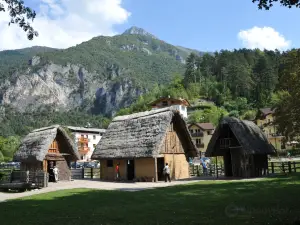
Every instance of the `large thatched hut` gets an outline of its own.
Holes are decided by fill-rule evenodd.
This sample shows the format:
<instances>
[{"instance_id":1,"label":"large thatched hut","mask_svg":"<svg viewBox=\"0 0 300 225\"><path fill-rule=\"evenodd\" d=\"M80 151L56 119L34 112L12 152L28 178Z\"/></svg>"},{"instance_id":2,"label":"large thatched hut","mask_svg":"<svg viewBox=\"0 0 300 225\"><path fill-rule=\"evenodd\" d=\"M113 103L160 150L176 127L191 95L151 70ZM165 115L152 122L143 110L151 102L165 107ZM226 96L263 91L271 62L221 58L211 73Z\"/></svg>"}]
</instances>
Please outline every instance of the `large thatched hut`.
<instances>
[{"instance_id":1,"label":"large thatched hut","mask_svg":"<svg viewBox=\"0 0 300 225\"><path fill-rule=\"evenodd\" d=\"M267 138L260 128L252 122L235 118L226 117L220 121L220 123L216 129L210 141L205 155L208 157L223 156L225 169L225 176L230 177L257 177L265 174L268 168L268 154L274 154L276 151L273 146L269 143Z\"/></svg>"},{"instance_id":2,"label":"large thatched hut","mask_svg":"<svg viewBox=\"0 0 300 225\"><path fill-rule=\"evenodd\" d=\"M193 142L185 122L178 111L175 111L170 108L165 108L124 116L120 116L113 119L106 132L98 144L91 158L100 160L101 170L101 179L111 180L115 178L115 167L119 162L120 174L121 178L127 180L133 180L145 177L155 181L163 179L162 172L165 163L169 163L171 170L171 178L176 179L189 178L189 157L193 157L198 156L198 150Z\"/></svg>"},{"instance_id":3,"label":"large thatched hut","mask_svg":"<svg viewBox=\"0 0 300 225\"><path fill-rule=\"evenodd\" d=\"M50 166L57 166L59 170L59 180L70 180L71 176L70 166L70 162L75 161L79 159L79 155L77 149L76 149L72 140L68 135L66 131L62 127L58 125L52 126L39 129L33 131L25 137L22 141L19 149L14 156L14 160L21 162L21 170L26 170L35 171L42 170L49 173Z\"/></svg>"}]
</instances>

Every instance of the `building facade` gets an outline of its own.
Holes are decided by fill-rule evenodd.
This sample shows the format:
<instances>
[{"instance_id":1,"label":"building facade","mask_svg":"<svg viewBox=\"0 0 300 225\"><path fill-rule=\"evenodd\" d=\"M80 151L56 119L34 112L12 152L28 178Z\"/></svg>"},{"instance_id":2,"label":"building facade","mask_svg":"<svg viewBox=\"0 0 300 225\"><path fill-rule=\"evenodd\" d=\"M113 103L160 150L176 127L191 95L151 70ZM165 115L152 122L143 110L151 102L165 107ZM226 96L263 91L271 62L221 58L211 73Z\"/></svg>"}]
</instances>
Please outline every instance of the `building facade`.
<instances>
[{"instance_id":1,"label":"building facade","mask_svg":"<svg viewBox=\"0 0 300 225\"><path fill-rule=\"evenodd\" d=\"M214 128L215 129L212 123L193 123L188 125L189 130L191 134L193 140L196 145L196 146L201 154L202 156L205 153L209 142L214 132Z\"/></svg>"},{"instance_id":2,"label":"building facade","mask_svg":"<svg viewBox=\"0 0 300 225\"><path fill-rule=\"evenodd\" d=\"M167 97L162 97L159 99L151 103L152 110L153 109L157 109L161 108L172 107L172 109L178 111L182 116L185 120L188 116L187 113L187 109L190 105L190 104L186 99L178 98L172 98L169 96Z\"/></svg>"},{"instance_id":3,"label":"building facade","mask_svg":"<svg viewBox=\"0 0 300 225\"><path fill-rule=\"evenodd\" d=\"M74 142L77 147L78 147L78 151L80 155L80 161L91 161L91 157L97 144L98 144L106 130L104 129L91 128L77 127L68 126L68 129L73 133L74 137Z\"/></svg>"},{"instance_id":4,"label":"building facade","mask_svg":"<svg viewBox=\"0 0 300 225\"><path fill-rule=\"evenodd\" d=\"M261 109L260 109L257 115L255 123L263 131L267 137L270 143L274 146L276 150L286 149L286 147L284 141L284 136L280 134L277 130L277 128L274 123L274 118L275 120L274 114L274 110L273 110L270 108L263 108Z\"/></svg>"}]
</instances>

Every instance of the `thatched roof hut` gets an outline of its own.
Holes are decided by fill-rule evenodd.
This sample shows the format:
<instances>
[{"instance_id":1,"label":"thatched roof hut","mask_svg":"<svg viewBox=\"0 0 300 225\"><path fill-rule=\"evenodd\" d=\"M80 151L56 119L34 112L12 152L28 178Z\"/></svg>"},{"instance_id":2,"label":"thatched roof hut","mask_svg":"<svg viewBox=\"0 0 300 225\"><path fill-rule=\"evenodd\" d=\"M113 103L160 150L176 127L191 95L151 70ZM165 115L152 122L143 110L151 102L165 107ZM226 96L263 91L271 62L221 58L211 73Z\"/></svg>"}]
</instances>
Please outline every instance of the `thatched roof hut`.
<instances>
[{"instance_id":1,"label":"thatched roof hut","mask_svg":"<svg viewBox=\"0 0 300 225\"><path fill-rule=\"evenodd\" d=\"M216 156L218 151L218 145L217 141L223 131L224 126L228 125L236 138L239 144L242 148L244 154L272 154L277 153L275 149L270 143L269 145L268 139L264 133L257 125L250 121L237 119L232 117L225 117L220 123L216 129L210 141L206 152L206 156L209 157Z\"/></svg>"},{"instance_id":2,"label":"thatched roof hut","mask_svg":"<svg viewBox=\"0 0 300 225\"><path fill-rule=\"evenodd\" d=\"M133 157L137 158L146 157L156 157L160 155L161 146L171 123L174 122L174 126L179 130L180 129L181 138L185 146L186 146L187 154L192 157L198 155L198 150L193 142L185 122L177 111L174 111L170 108L162 108L164 109L153 110L114 118L94 151L92 158L96 159L123 158Z\"/></svg>"},{"instance_id":3,"label":"thatched roof hut","mask_svg":"<svg viewBox=\"0 0 300 225\"><path fill-rule=\"evenodd\" d=\"M72 140L68 135L65 129L58 125L52 125L54 126L46 127L34 130L25 137L22 141L18 151L14 154L14 161L29 162L43 161L48 153L49 148L55 139L56 139L60 146L60 154L64 155L68 155L69 159L74 161L78 160L80 156Z\"/></svg>"},{"instance_id":4,"label":"thatched roof hut","mask_svg":"<svg viewBox=\"0 0 300 225\"><path fill-rule=\"evenodd\" d=\"M189 165L188 163L189 157L197 157L199 153L191 137L186 124L179 112L170 108L163 108L125 116L121 116L114 118L96 148L91 158L100 160L101 168L101 179L112 179L116 176L114 168L118 164L120 168L120 176L126 180L131 180L143 177L147 177L156 181L163 179L162 169L165 163L169 163L171 170L171 175L172 179L181 179L189 177Z\"/></svg>"}]
</instances>

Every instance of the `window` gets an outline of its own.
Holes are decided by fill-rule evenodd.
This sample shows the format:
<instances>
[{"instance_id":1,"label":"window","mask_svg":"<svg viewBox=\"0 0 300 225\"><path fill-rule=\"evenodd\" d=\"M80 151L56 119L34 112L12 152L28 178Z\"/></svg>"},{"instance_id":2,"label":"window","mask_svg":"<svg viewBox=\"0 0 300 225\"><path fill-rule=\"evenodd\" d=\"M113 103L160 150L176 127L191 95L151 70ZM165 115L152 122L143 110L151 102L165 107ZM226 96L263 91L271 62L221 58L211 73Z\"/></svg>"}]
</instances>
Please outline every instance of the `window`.
<instances>
[{"instance_id":1,"label":"window","mask_svg":"<svg viewBox=\"0 0 300 225\"><path fill-rule=\"evenodd\" d=\"M193 130L191 128L190 133L193 134Z\"/></svg>"},{"instance_id":2,"label":"window","mask_svg":"<svg viewBox=\"0 0 300 225\"><path fill-rule=\"evenodd\" d=\"M96 138L96 135L93 135L93 140L97 139Z\"/></svg>"},{"instance_id":3,"label":"window","mask_svg":"<svg viewBox=\"0 0 300 225\"><path fill-rule=\"evenodd\" d=\"M196 139L196 144L201 144L201 139Z\"/></svg>"},{"instance_id":4,"label":"window","mask_svg":"<svg viewBox=\"0 0 300 225\"><path fill-rule=\"evenodd\" d=\"M107 160L107 167L113 167L113 160Z\"/></svg>"},{"instance_id":5,"label":"window","mask_svg":"<svg viewBox=\"0 0 300 225\"><path fill-rule=\"evenodd\" d=\"M212 134L212 131L209 131L207 132L209 136L210 135Z\"/></svg>"}]
</instances>

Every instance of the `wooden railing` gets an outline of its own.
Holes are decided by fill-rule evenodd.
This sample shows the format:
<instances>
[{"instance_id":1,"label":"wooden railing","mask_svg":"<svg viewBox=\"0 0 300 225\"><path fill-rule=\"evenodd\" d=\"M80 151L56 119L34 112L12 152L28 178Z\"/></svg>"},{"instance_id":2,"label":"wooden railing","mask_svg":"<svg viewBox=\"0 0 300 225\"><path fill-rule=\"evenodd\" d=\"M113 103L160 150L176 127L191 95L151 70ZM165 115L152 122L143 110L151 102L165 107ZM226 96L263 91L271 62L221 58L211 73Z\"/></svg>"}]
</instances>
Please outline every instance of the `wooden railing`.
<instances>
[{"instance_id":1,"label":"wooden railing","mask_svg":"<svg viewBox=\"0 0 300 225\"><path fill-rule=\"evenodd\" d=\"M100 179L100 168L80 168L78 169L71 169L72 179Z\"/></svg>"},{"instance_id":2,"label":"wooden railing","mask_svg":"<svg viewBox=\"0 0 300 225\"><path fill-rule=\"evenodd\" d=\"M293 173L297 173L300 172L300 161L288 161L284 162L269 162L268 167L268 173L271 174L285 174L289 173L289 174Z\"/></svg>"}]
</instances>

